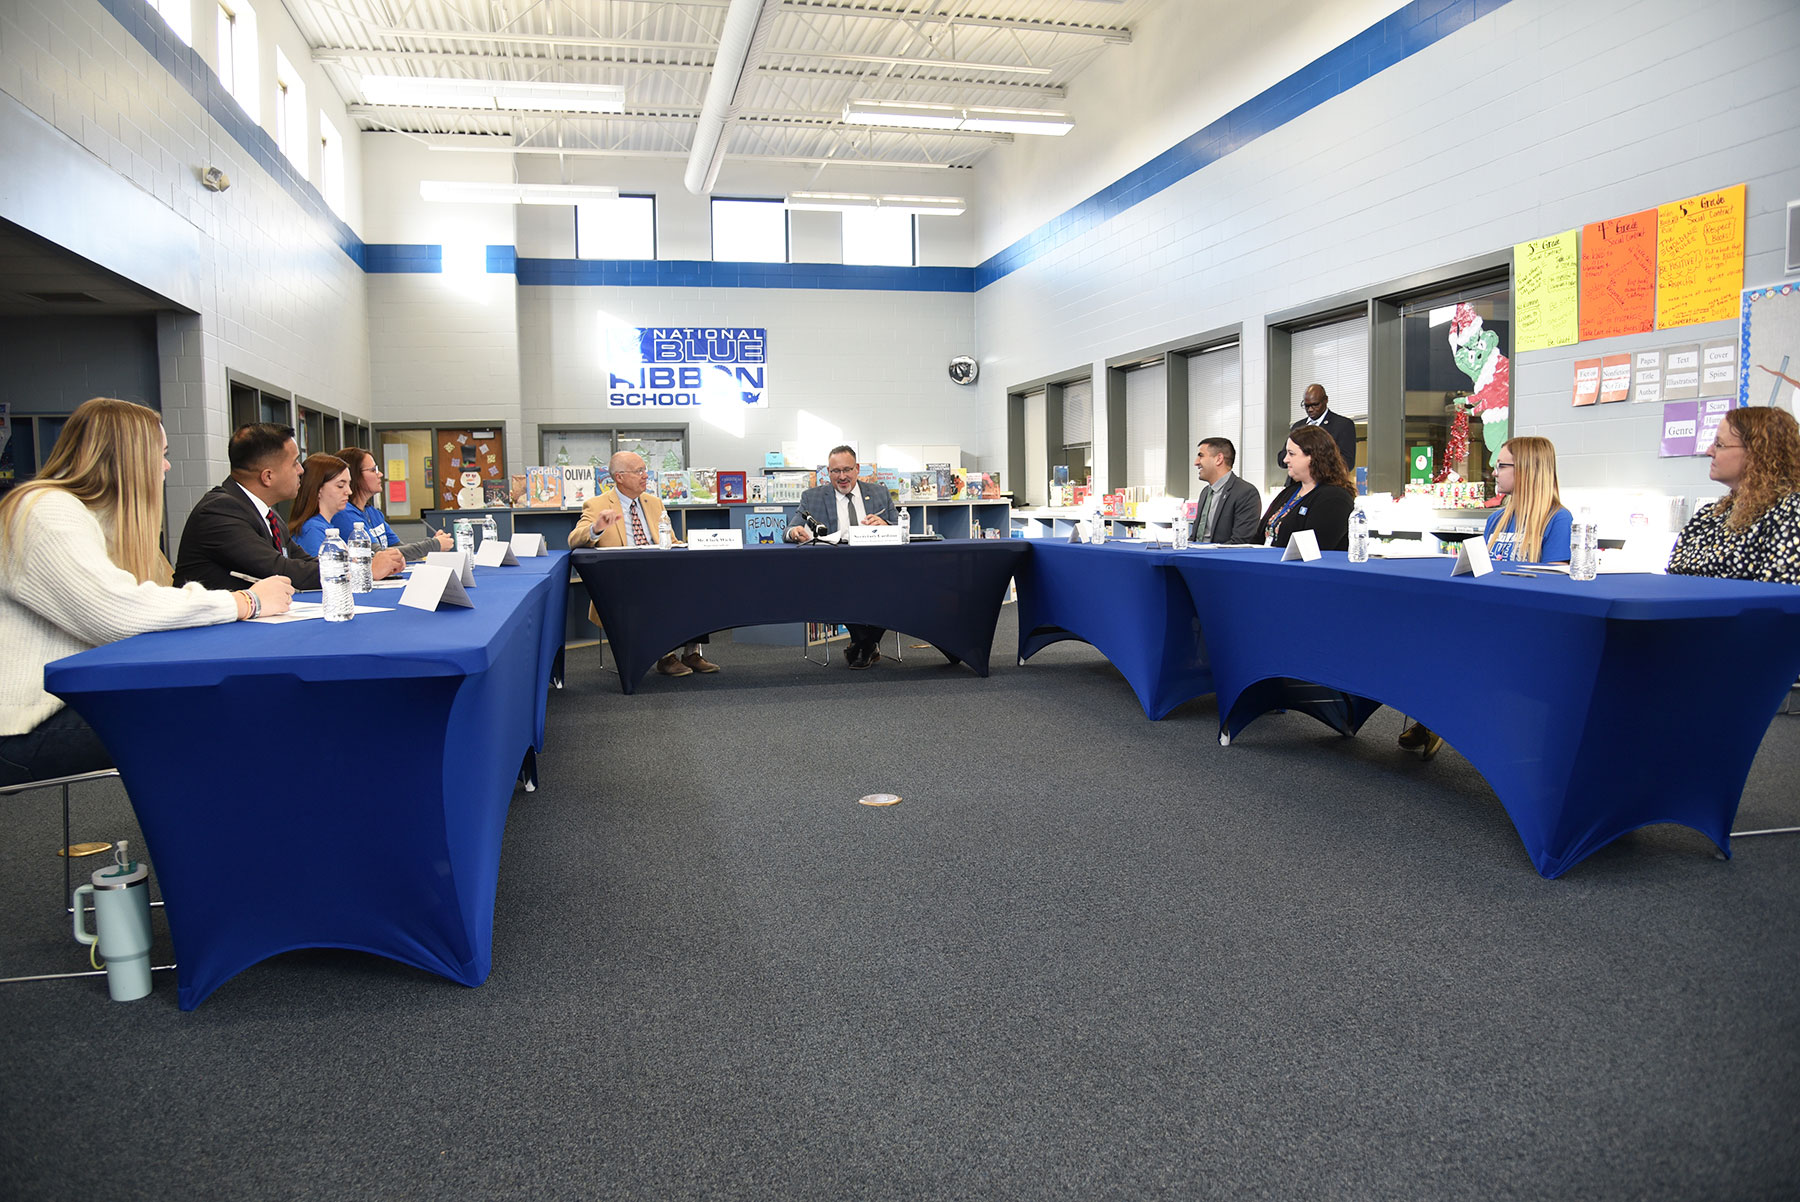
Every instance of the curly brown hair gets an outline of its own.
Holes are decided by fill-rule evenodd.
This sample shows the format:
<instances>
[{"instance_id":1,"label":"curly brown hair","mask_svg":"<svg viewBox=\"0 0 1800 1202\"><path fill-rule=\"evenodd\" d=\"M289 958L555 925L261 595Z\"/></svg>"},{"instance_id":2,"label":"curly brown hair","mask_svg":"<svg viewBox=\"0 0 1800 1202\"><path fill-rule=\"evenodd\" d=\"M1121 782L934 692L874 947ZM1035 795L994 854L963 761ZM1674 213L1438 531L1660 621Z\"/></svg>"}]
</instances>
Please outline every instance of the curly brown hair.
<instances>
[{"instance_id":1,"label":"curly brown hair","mask_svg":"<svg viewBox=\"0 0 1800 1202\"><path fill-rule=\"evenodd\" d=\"M1345 463L1334 438L1318 426L1301 426L1290 431L1287 437L1309 458L1311 474L1315 485L1333 485L1344 488L1355 497L1357 491L1354 475Z\"/></svg>"},{"instance_id":2,"label":"curly brown hair","mask_svg":"<svg viewBox=\"0 0 1800 1202\"><path fill-rule=\"evenodd\" d=\"M1745 469L1736 488L1715 505L1715 512L1725 516L1728 529L1742 533L1785 495L1800 491L1800 423L1787 411L1770 407L1751 407L1729 410L1722 423L1745 445Z\"/></svg>"}]
</instances>

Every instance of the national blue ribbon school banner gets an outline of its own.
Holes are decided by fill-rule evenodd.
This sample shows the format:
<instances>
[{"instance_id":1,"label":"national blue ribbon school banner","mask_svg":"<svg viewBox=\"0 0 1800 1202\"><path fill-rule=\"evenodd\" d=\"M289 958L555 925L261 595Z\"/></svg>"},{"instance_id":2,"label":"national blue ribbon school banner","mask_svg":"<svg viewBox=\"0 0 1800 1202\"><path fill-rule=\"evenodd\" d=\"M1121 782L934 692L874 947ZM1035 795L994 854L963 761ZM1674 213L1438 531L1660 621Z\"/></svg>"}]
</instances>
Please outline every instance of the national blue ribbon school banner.
<instances>
[{"instance_id":1,"label":"national blue ribbon school banner","mask_svg":"<svg viewBox=\"0 0 1800 1202\"><path fill-rule=\"evenodd\" d=\"M615 327L605 331L604 364L607 377L606 407L626 409L669 409L729 406L767 408L767 328L727 327Z\"/></svg>"}]
</instances>

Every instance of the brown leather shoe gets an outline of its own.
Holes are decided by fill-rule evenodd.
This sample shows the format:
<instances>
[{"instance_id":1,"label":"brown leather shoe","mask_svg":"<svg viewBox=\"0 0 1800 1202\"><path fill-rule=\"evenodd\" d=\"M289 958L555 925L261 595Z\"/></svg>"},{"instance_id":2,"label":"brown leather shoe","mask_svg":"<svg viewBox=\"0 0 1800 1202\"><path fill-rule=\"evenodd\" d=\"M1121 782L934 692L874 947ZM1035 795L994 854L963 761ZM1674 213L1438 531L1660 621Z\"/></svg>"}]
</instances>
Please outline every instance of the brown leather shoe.
<instances>
[{"instance_id":1,"label":"brown leather shoe","mask_svg":"<svg viewBox=\"0 0 1800 1202\"><path fill-rule=\"evenodd\" d=\"M655 665L656 671L661 675L673 677L680 677L692 674L693 669L683 664L672 651L660 658Z\"/></svg>"},{"instance_id":2,"label":"brown leather shoe","mask_svg":"<svg viewBox=\"0 0 1800 1202\"><path fill-rule=\"evenodd\" d=\"M718 672L720 667L704 658L698 650L683 656L680 662L693 672L705 674Z\"/></svg>"}]
</instances>

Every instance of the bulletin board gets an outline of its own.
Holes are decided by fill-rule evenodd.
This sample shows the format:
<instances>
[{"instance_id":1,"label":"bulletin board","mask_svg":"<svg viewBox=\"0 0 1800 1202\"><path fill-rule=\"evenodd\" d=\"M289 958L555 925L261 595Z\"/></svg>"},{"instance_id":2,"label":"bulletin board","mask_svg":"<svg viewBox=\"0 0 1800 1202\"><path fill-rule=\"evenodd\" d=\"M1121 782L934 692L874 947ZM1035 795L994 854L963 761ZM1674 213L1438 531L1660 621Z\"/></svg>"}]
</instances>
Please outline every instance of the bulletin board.
<instances>
[{"instance_id":1,"label":"bulletin board","mask_svg":"<svg viewBox=\"0 0 1800 1202\"><path fill-rule=\"evenodd\" d=\"M1739 405L1778 406L1796 413L1796 381L1800 381L1800 281L1743 290L1740 333L1741 348L1738 401Z\"/></svg>"}]
</instances>

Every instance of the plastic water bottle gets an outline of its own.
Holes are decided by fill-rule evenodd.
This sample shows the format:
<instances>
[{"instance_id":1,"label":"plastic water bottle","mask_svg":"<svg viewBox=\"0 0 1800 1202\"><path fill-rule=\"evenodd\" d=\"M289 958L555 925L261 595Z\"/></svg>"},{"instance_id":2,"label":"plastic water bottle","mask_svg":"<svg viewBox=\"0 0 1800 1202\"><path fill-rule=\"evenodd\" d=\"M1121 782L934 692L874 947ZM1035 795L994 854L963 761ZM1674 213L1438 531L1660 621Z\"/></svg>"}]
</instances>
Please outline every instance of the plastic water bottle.
<instances>
[{"instance_id":1,"label":"plastic water bottle","mask_svg":"<svg viewBox=\"0 0 1800 1202\"><path fill-rule=\"evenodd\" d=\"M324 619L329 622L346 621L353 617L354 605L351 576L352 570L350 550L343 540L340 532L334 528L327 532L326 540L321 546L318 558L323 596Z\"/></svg>"},{"instance_id":2,"label":"plastic water bottle","mask_svg":"<svg viewBox=\"0 0 1800 1202\"><path fill-rule=\"evenodd\" d=\"M1571 534L1571 558L1569 576L1576 580L1591 581L1597 577L1598 561L1597 529L1590 509L1584 507L1573 524Z\"/></svg>"},{"instance_id":3,"label":"plastic water bottle","mask_svg":"<svg viewBox=\"0 0 1800 1202\"><path fill-rule=\"evenodd\" d=\"M903 505L899 510L900 539L902 543L910 543L910 509Z\"/></svg>"},{"instance_id":4,"label":"plastic water bottle","mask_svg":"<svg viewBox=\"0 0 1800 1202\"><path fill-rule=\"evenodd\" d=\"M659 519L657 531L657 544L659 548L668 549L672 547L673 543L672 527L666 510Z\"/></svg>"},{"instance_id":5,"label":"plastic water bottle","mask_svg":"<svg viewBox=\"0 0 1800 1202\"><path fill-rule=\"evenodd\" d=\"M354 593L367 593L373 589L372 565L373 545L364 523L356 521L349 544L349 554L351 566L351 586Z\"/></svg>"},{"instance_id":6,"label":"plastic water bottle","mask_svg":"<svg viewBox=\"0 0 1800 1202\"><path fill-rule=\"evenodd\" d=\"M480 520L482 531L482 543L498 538L497 522L493 514L484 514Z\"/></svg>"},{"instance_id":7,"label":"plastic water bottle","mask_svg":"<svg viewBox=\"0 0 1800 1202\"><path fill-rule=\"evenodd\" d=\"M1368 515L1360 500L1356 504L1349 519L1349 533L1348 558L1350 562L1361 563L1368 562L1370 555L1370 525Z\"/></svg>"},{"instance_id":8,"label":"plastic water bottle","mask_svg":"<svg viewBox=\"0 0 1800 1202\"><path fill-rule=\"evenodd\" d=\"M455 523L454 529L455 549L468 555L472 556L475 550L475 542L471 520L466 518L458 518Z\"/></svg>"},{"instance_id":9,"label":"plastic water bottle","mask_svg":"<svg viewBox=\"0 0 1800 1202\"><path fill-rule=\"evenodd\" d=\"M1099 544L1104 542L1106 529L1104 513L1098 501L1091 504L1089 516L1089 543Z\"/></svg>"}]
</instances>

